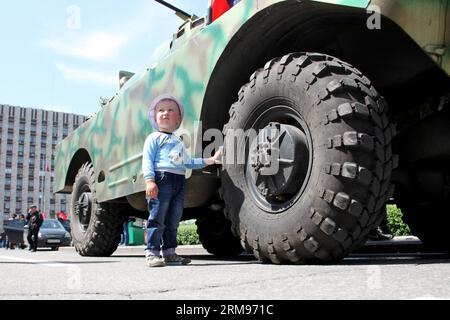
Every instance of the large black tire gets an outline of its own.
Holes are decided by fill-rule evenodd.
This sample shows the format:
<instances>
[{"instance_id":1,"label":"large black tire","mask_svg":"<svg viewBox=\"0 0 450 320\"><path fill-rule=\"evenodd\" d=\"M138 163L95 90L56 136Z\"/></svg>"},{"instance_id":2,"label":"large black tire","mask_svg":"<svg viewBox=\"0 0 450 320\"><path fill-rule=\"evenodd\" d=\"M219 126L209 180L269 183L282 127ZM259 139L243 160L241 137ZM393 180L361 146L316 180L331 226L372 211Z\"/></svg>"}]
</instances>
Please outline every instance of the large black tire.
<instances>
[{"instance_id":1,"label":"large black tire","mask_svg":"<svg viewBox=\"0 0 450 320\"><path fill-rule=\"evenodd\" d=\"M200 218L196 220L197 230L200 241L205 249L212 254L219 257L233 257L238 255L244 251L240 243L240 239L231 232L231 222L226 219L222 211L216 211L209 209L204 209L208 211Z\"/></svg>"},{"instance_id":2,"label":"large black tire","mask_svg":"<svg viewBox=\"0 0 450 320\"><path fill-rule=\"evenodd\" d=\"M386 103L363 74L348 64L330 56L312 53L294 53L272 60L251 76L250 83L243 86L239 94L239 100L231 107L229 123L224 127L225 141L225 160L222 181L226 215L232 222L232 229L246 247L251 248L257 258L264 262L281 263L321 263L339 260L364 243L370 230L381 222L386 201L393 193L390 177L394 162L391 150L391 140L393 128L389 123ZM284 146L280 138L280 153L293 154L293 158L278 162L286 167L271 176L261 175L260 156L250 156L249 149L258 151L265 148L253 149L251 140L247 142L244 134L232 130L249 129L280 128L295 137ZM239 164L229 153L237 154L239 150L245 150L245 163ZM283 140L289 135L283 133Z\"/></svg>"},{"instance_id":3,"label":"large black tire","mask_svg":"<svg viewBox=\"0 0 450 320\"><path fill-rule=\"evenodd\" d=\"M105 203L98 203L96 198L95 177L93 166L89 163L85 163L79 170L74 182L71 200L71 231L73 243L77 252L83 256L110 256L117 248L120 241L120 236L125 216L120 213L121 206Z\"/></svg>"}]
</instances>

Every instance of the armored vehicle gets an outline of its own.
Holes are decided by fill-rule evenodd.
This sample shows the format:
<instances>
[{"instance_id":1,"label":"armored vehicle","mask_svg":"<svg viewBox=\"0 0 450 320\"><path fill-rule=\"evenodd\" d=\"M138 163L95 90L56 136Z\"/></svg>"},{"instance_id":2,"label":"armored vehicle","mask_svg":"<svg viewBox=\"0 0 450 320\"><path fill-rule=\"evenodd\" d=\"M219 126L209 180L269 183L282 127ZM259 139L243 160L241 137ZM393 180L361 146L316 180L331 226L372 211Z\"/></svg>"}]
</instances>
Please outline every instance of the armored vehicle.
<instances>
[{"instance_id":1,"label":"armored vehicle","mask_svg":"<svg viewBox=\"0 0 450 320\"><path fill-rule=\"evenodd\" d=\"M174 35L169 53L157 63L136 74L122 72L120 91L91 118L59 144L56 160L56 191L71 194L72 235L77 252L89 256L108 256L116 250L123 220L129 215L146 218L147 210L141 164L143 142L152 129L147 114L152 100L164 92L179 97L185 108L185 117L179 132L193 156L204 157L210 142L221 137L210 132L223 132L224 164L187 173L187 192L185 202L185 219L197 218L199 236L205 248L211 253L228 256L248 250L265 263L320 263L338 261L366 242L369 232L382 221L387 201L395 201L402 209L407 223L426 245L441 250L449 251L450 201L450 138L449 81L450 61L449 0L385 0L241 0L222 15L215 14L213 5L208 15L200 18L188 15Z\"/></svg>"}]
</instances>

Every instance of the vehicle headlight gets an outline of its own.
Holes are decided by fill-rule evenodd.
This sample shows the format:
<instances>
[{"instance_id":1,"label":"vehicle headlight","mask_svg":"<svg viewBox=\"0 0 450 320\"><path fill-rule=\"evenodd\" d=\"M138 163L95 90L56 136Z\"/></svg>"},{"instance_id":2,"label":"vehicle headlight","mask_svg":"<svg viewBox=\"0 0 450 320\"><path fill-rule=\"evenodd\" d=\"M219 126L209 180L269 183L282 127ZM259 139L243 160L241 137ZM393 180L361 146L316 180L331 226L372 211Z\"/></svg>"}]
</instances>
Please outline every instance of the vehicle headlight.
<instances>
[{"instance_id":1,"label":"vehicle headlight","mask_svg":"<svg viewBox=\"0 0 450 320\"><path fill-rule=\"evenodd\" d=\"M70 238L71 236L69 232L66 232L64 236L66 238Z\"/></svg>"},{"instance_id":2,"label":"vehicle headlight","mask_svg":"<svg viewBox=\"0 0 450 320\"><path fill-rule=\"evenodd\" d=\"M38 232L38 238L41 238L42 237L42 233L40 232Z\"/></svg>"}]
</instances>

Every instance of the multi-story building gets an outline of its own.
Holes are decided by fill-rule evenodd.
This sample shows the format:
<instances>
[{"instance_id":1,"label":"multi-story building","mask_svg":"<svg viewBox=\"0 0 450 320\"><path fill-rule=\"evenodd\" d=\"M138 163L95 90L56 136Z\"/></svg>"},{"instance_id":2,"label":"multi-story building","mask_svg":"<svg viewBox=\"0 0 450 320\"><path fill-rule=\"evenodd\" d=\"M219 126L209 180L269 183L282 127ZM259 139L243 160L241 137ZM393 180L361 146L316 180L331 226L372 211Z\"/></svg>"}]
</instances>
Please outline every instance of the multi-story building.
<instances>
[{"instance_id":1,"label":"multi-story building","mask_svg":"<svg viewBox=\"0 0 450 320\"><path fill-rule=\"evenodd\" d=\"M39 206L39 210L46 213L46 217L53 217L60 211L67 212L69 207L70 195L53 194L55 148L58 143L86 120L86 116L53 111L19 107L0 104L0 209L6 218L13 213L27 213L27 208L33 203Z\"/></svg>"}]
</instances>

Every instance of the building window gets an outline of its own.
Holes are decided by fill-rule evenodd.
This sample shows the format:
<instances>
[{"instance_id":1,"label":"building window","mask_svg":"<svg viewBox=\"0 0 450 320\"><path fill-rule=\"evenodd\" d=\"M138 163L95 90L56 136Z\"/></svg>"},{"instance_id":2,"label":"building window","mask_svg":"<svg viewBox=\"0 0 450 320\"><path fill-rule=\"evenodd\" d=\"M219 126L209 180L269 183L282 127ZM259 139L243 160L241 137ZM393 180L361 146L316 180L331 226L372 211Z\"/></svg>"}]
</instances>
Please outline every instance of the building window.
<instances>
[{"instance_id":1,"label":"building window","mask_svg":"<svg viewBox=\"0 0 450 320\"><path fill-rule=\"evenodd\" d=\"M11 168L12 164L12 155L7 155L6 158L6 166L7 168Z\"/></svg>"},{"instance_id":2,"label":"building window","mask_svg":"<svg viewBox=\"0 0 450 320\"><path fill-rule=\"evenodd\" d=\"M40 169L41 171L45 171L46 170L45 165L46 167L46 156L45 154L41 154L40 157Z\"/></svg>"},{"instance_id":3,"label":"building window","mask_svg":"<svg viewBox=\"0 0 450 320\"><path fill-rule=\"evenodd\" d=\"M39 191L40 193L43 192L43 188L44 182L45 177L39 177Z\"/></svg>"}]
</instances>

